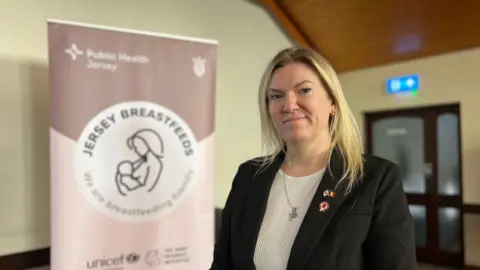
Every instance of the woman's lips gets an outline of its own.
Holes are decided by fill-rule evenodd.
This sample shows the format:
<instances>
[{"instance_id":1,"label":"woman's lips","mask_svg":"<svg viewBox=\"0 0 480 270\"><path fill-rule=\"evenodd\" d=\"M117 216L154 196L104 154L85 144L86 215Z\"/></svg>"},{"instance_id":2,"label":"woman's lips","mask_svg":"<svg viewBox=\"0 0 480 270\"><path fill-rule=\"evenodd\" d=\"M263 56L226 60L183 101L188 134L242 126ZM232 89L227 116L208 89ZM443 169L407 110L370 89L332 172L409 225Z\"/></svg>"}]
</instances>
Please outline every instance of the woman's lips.
<instances>
[{"instance_id":1,"label":"woman's lips","mask_svg":"<svg viewBox=\"0 0 480 270\"><path fill-rule=\"evenodd\" d=\"M295 122L301 120L305 119L305 117L292 117L288 118L284 120L283 121L284 124L289 123Z\"/></svg>"}]
</instances>

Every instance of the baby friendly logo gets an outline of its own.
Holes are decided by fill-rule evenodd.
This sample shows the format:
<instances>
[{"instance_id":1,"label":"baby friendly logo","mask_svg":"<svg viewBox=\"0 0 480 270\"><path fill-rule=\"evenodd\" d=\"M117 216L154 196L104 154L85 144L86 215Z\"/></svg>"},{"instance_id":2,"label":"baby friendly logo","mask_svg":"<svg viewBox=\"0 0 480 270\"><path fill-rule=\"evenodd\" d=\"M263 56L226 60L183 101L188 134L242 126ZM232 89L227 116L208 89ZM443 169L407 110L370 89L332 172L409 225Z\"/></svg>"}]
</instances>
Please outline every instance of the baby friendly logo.
<instances>
[{"instance_id":1,"label":"baby friendly logo","mask_svg":"<svg viewBox=\"0 0 480 270\"><path fill-rule=\"evenodd\" d=\"M149 192L156 188L156 187L161 175L163 167L163 154L164 148L162 139L158 133L151 129L144 129L136 132L130 137L127 140L126 144L130 150L134 151L136 155L136 160L123 160L118 165L115 180L118 190L121 195L125 196L129 193L141 188L145 189Z\"/></svg>"},{"instance_id":2,"label":"baby friendly logo","mask_svg":"<svg viewBox=\"0 0 480 270\"><path fill-rule=\"evenodd\" d=\"M188 196L196 183L197 165L197 149L196 140L188 125L182 118L172 111L160 105L148 102L127 102L117 104L102 111L92 118L85 127L76 144L75 161L76 180L86 200L99 211L107 215L120 220L133 222L157 219L174 210L178 204Z\"/></svg>"}]
</instances>

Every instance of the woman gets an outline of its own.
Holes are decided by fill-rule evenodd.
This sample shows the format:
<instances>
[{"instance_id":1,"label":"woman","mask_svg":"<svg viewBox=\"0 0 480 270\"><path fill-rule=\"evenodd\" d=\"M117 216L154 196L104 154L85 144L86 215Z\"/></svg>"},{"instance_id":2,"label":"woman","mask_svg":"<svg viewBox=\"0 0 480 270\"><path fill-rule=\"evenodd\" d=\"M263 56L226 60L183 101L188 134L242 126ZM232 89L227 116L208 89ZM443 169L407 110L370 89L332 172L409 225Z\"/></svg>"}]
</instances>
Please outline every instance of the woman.
<instances>
[{"instance_id":1,"label":"woman","mask_svg":"<svg viewBox=\"0 0 480 270\"><path fill-rule=\"evenodd\" d=\"M242 269L275 270L329 269L352 270L410 270L416 267L414 225L403 189L398 166L382 158L362 154L362 144L357 125L344 97L339 81L334 71L327 61L312 50L290 48L280 52L273 58L262 79L258 97L260 109L263 142L269 155L248 161L240 165L224 208L220 236L215 246L214 257L211 269L218 270Z\"/></svg>"}]
</instances>

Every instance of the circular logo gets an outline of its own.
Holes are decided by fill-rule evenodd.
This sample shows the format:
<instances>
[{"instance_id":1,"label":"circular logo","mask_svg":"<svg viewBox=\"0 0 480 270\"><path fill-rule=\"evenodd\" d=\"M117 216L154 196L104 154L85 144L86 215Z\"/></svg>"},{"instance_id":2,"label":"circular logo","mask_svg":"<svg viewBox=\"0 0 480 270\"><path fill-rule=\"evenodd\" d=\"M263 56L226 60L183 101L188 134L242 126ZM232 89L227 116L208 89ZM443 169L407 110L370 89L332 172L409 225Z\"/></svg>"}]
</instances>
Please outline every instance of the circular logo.
<instances>
[{"instance_id":1,"label":"circular logo","mask_svg":"<svg viewBox=\"0 0 480 270\"><path fill-rule=\"evenodd\" d=\"M145 259L146 264L153 267L153 266L157 266L162 263L161 257L162 257L159 251L157 250L151 250L146 254Z\"/></svg>"},{"instance_id":2,"label":"circular logo","mask_svg":"<svg viewBox=\"0 0 480 270\"><path fill-rule=\"evenodd\" d=\"M78 140L75 156L76 179L84 196L96 209L109 216L119 220L132 222L145 221L157 219L173 211L178 204L187 197L195 183L196 163L196 140L187 123L172 111L160 105L148 102L135 101L116 104L102 111L89 121Z\"/></svg>"}]
</instances>

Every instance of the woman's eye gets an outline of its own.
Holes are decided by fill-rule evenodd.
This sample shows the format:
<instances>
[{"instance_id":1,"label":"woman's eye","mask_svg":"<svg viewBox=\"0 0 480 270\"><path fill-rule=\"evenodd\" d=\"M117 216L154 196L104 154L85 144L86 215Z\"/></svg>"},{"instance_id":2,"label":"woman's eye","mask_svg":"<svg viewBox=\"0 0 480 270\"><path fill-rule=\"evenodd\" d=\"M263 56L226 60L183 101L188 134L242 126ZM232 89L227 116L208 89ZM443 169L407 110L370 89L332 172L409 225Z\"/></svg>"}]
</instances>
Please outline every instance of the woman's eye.
<instances>
[{"instance_id":1,"label":"woman's eye","mask_svg":"<svg viewBox=\"0 0 480 270\"><path fill-rule=\"evenodd\" d=\"M270 99L272 100L276 100L276 99L280 98L280 95L276 94L272 94L274 95L270 95Z\"/></svg>"},{"instance_id":2,"label":"woman's eye","mask_svg":"<svg viewBox=\"0 0 480 270\"><path fill-rule=\"evenodd\" d=\"M310 92L312 90L309 88L302 88L300 91L301 94L305 94Z\"/></svg>"}]
</instances>

